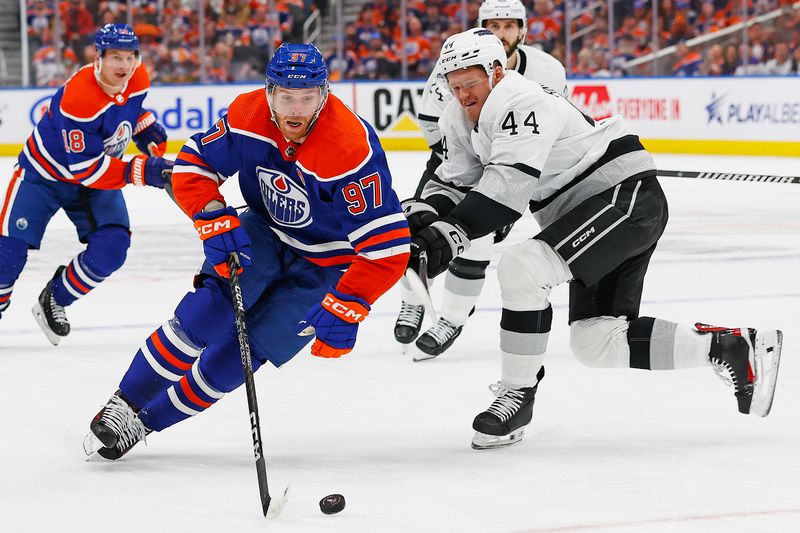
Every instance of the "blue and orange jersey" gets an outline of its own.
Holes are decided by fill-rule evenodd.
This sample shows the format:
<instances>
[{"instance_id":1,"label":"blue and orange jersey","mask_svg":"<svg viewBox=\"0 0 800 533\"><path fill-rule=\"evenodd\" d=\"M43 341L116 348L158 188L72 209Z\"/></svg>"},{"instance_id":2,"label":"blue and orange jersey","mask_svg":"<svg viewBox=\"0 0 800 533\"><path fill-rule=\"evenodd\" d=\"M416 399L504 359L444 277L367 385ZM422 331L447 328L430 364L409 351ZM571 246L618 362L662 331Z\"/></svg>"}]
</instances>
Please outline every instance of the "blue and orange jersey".
<instances>
[{"instance_id":1,"label":"blue and orange jersey","mask_svg":"<svg viewBox=\"0 0 800 533\"><path fill-rule=\"evenodd\" d=\"M96 79L92 65L86 65L76 72L53 96L48 109L36 126L25 144L19 159L20 166L36 173L46 179L64 181L98 189L118 189L125 185L124 173L126 164L120 159L132 138L138 119L143 113L142 105L150 85L149 77L144 66L139 66L121 92L112 96L102 90Z\"/></svg>"},{"instance_id":2,"label":"blue and orange jersey","mask_svg":"<svg viewBox=\"0 0 800 533\"><path fill-rule=\"evenodd\" d=\"M189 216L193 216L213 200L225 202L218 188L222 182L238 172L239 185L247 205L267 223L280 241L314 264L347 269L336 288L372 303L403 275L409 256L410 232L392 184L385 154L372 127L331 94L307 138L301 145L287 141L273 121L264 88L240 95L229 107L228 113L206 132L193 135L180 152L173 170L173 188L177 201Z\"/></svg>"}]
</instances>

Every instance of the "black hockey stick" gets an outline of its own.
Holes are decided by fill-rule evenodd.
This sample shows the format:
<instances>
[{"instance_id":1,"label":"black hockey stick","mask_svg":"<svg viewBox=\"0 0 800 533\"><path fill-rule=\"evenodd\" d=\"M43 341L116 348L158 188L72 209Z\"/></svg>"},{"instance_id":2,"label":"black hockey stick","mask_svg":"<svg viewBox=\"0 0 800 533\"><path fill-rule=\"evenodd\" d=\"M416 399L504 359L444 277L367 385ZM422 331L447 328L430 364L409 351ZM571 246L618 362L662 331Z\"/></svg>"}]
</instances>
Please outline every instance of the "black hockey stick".
<instances>
[{"instance_id":1,"label":"black hockey stick","mask_svg":"<svg viewBox=\"0 0 800 533\"><path fill-rule=\"evenodd\" d=\"M718 172L692 171L658 170L656 175L663 177L693 178L719 180L764 182L771 183L783 183L796 184L800 183L800 176L763 175L759 174L731 173Z\"/></svg>"},{"instance_id":2,"label":"black hockey stick","mask_svg":"<svg viewBox=\"0 0 800 533\"><path fill-rule=\"evenodd\" d=\"M438 319L429 291L427 273L427 256L424 250L419 255L419 260L416 265L416 269L412 267L407 268L405 275L406 281L414 294L418 299L422 301L426 312L433 325L437 324Z\"/></svg>"},{"instance_id":3,"label":"black hockey stick","mask_svg":"<svg viewBox=\"0 0 800 533\"><path fill-rule=\"evenodd\" d=\"M285 501L288 486L281 499L273 504L269 491L261 437L260 422L248 335L246 328L244 303L238 272L240 266L237 254L232 251L227 259L234 315L244 374L244 380L249 409L249 416L253 441L253 449L256 461L256 468L262 508L264 516L277 516L280 512Z\"/></svg>"}]
</instances>

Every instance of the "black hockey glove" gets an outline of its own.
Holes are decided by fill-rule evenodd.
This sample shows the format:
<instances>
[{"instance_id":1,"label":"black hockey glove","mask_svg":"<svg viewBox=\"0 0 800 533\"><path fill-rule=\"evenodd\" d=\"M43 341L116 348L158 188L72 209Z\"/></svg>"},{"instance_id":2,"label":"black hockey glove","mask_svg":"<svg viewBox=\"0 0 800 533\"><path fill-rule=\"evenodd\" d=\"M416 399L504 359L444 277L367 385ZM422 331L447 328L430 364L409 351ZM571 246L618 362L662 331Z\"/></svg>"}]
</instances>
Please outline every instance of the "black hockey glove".
<instances>
[{"instance_id":1,"label":"black hockey glove","mask_svg":"<svg viewBox=\"0 0 800 533\"><path fill-rule=\"evenodd\" d=\"M411 247L411 257L408 266L419 273L419 266L422 256L427 260L427 278L433 278L447 270L450 261L470 248L470 242L467 237L467 233L455 219L439 219L421 230L412 238Z\"/></svg>"},{"instance_id":2,"label":"black hockey glove","mask_svg":"<svg viewBox=\"0 0 800 533\"><path fill-rule=\"evenodd\" d=\"M404 214L408 222L412 238L422 229L428 226L439 218L438 214L435 208L429 204L415 198L402 201L401 205Z\"/></svg>"},{"instance_id":3,"label":"black hockey glove","mask_svg":"<svg viewBox=\"0 0 800 533\"><path fill-rule=\"evenodd\" d=\"M496 230L495 231L493 242L496 244L502 242L508 235L513 227L514 223L510 223Z\"/></svg>"}]
</instances>

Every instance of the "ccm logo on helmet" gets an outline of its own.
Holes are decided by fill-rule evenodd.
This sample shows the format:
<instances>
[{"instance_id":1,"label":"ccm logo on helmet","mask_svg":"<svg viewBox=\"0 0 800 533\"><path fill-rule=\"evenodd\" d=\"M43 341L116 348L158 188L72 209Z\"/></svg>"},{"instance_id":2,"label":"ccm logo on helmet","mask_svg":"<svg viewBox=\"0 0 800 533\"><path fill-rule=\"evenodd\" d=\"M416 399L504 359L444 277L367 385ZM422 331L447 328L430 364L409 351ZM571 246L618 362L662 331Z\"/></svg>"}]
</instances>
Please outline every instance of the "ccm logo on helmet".
<instances>
[{"instance_id":1,"label":"ccm logo on helmet","mask_svg":"<svg viewBox=\"0 0 800 533\"><path fill-rule=\"evenodd\" d=\"M293 79L300 78L304 78L307 76L303 74L290 74L286 76L288 77L287 78Z\"/></svg>"}]
</instances>

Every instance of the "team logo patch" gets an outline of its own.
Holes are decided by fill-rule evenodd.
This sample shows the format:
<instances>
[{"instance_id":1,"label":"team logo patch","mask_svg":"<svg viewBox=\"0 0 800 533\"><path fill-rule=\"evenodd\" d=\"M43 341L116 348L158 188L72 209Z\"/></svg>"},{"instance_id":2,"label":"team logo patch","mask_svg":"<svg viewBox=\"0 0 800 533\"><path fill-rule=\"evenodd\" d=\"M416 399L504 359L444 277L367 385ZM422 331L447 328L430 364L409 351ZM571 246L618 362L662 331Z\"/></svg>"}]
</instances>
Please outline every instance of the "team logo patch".
<instances>
[{"instance_id":1,"label":"team logo patch","mask_svg":"<svg viewBox=\"0 0 800 533\"><path fill-rule=\"evenodd\" d=\"M22 217L17 219L15 224L17 228L18 229L22 231L26 230L28 227L28 222L26 218Z\"/></svg>"},{"instance_id":2,"label":"team logo patch","mask_svg":"<svg viewBox=\"0 0 800 533\"><path fill-rule=\"evenodd\" d=\"M110 156L119 158L123 155L125 150L132 139L133 128L130 122L124 121L119 124L113 135L103 141L104 147L104 153Z\"/></svg>"},{"instance_id":3,"label":"team logo patch","mask_svg":"<svg viewBox=\"0 0 800 533\"><path fill-rule=\"evenodd\" d=\"M256 170L263 202L273 220L280 225L289 227L298 228L311 224L311 215L308 198L305 190L284 174L274 170L257 166Z\"/></svg>"}]
</instances>

